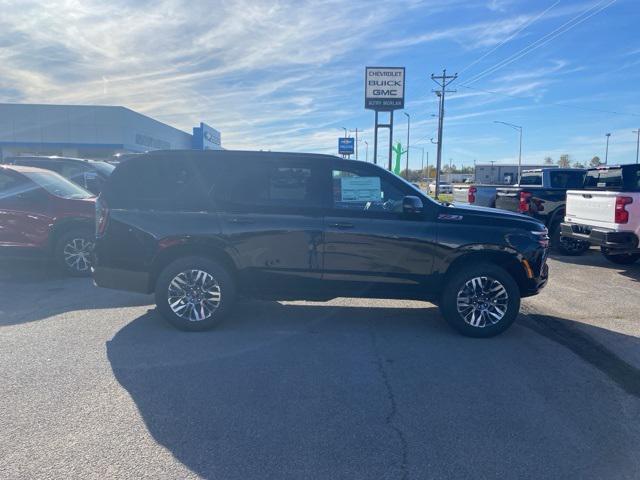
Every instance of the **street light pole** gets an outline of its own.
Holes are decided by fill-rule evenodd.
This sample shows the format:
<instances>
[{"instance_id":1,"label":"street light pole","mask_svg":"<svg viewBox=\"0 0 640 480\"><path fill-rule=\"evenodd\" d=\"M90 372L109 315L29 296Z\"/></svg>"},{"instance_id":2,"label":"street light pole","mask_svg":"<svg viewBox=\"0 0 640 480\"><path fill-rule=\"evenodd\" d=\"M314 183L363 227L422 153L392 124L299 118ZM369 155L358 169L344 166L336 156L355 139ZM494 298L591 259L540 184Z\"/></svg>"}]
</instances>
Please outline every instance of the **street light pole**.
<instances>
[{"instance_id":1,"label":"street light pole","mask_svg":"<svg viewBox=\"0 0 640 480\"><path fill-rule=\"evenodd\" d=\"M608 163L608 155L609 145L609 141L611 134L612 133L606 133L606 142L605 161L605 165L609 164Z\"/></svg>"},{"instance_id":2,"label":"street light pole","mask_svg":"<svg viewBox=\"0 0 640 480\"><path fill-rule=\"evenodd\" d=\"M358 149L358 142L359 144L358 137L358 128L354 129L356 130L349 130L350 134L351 132L355 132L355 152L356 160L360 159L359 158Z\"/></svg>"},{"instance_id":3,"label":"street light pole","mask_svg":"<svg viewBox=\"0 0 640 480\"><path fill-rule=\"evenodd\" d=\"M403 112L404 114L407 118L407 140L406 157L406 161L405 178L408 179L409 175L409 165L410 135L410 116L407 112Z\"/></svg>"},{"instance_id":4,"label":"street light pole","mask_svg":"<svg viewBox=\"0 0 640 480\"><path fill-rule=\"evenodd\" d=\"M640 128L637 130L635 130L632 132L637 134L637 140L636 159L636 164L640 163L639 162L640 152Z\"/></svg>"},{"instance_id":5,"label":"street light pole","mask_svg":"<svg viewBox=\"0 0 640 480\"><path fill-rule=\"evenodd\" d=\"M522 167L522 143L523 127L513 124L501 121L493 121L496 123L502 124L519 131L519 147L518 164L518 168L517 183L520 184Z\"/></svg>"},{"instance_id":6,"label":"street light pole","mask_svg":"<svg viewBox=\"0 0 640 480\"><path fill-rule=\"evenodd\" d=\"M365 155L366 153L365 161L368 162L368 143L365 139L364 142L366 146Z\"/></svg>"}]
</instances>

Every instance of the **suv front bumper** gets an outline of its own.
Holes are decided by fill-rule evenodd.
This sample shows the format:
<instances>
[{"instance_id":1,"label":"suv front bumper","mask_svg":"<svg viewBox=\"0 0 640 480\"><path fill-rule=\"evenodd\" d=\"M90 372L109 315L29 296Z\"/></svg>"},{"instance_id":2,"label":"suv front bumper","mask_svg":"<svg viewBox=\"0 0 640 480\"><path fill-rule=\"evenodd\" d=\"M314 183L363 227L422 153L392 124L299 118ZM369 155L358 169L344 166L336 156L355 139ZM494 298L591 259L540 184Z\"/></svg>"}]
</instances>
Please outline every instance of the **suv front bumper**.
<instances>
[{"instance_id":1,"label":"suv front bumper","mask_svg":"<svg viewBox=\"0 0 640 480\"><path fill-rule=\"evenodd\" d=\"M638 249L639 241L638 237L634 232L626 231L617 231L596 227L565 222L561 224L561 236L588 242L592 245L603 247L610 250L623 251L632 251Z\"/></svg>"}]
</instances>

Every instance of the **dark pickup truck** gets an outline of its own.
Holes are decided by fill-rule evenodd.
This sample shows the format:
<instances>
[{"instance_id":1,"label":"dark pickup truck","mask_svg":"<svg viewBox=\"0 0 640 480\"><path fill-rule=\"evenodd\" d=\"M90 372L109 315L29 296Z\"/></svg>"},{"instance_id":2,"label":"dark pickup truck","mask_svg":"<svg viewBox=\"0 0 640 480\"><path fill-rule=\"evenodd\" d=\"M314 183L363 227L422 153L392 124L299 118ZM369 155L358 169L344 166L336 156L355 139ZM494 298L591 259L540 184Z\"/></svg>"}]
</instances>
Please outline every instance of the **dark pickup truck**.
<instances>
[{"instance_id":1,"label":"dark pickup truck","mask_svg":"<svg viewBox=\"0 0 640 480\"><path fill-rule=\"evenodd\" d=\"M566 206L566 196L567 190L583 189L585 170L572 168L545 168L524 171L519 186L497 188L495 208L517 212L531 216L544 223L548 229L551 240L551 245L565 255L579 255L585 252L589 247L589 243L561 236L560 224L564 221Z\"/></svg>"}]
</instances>

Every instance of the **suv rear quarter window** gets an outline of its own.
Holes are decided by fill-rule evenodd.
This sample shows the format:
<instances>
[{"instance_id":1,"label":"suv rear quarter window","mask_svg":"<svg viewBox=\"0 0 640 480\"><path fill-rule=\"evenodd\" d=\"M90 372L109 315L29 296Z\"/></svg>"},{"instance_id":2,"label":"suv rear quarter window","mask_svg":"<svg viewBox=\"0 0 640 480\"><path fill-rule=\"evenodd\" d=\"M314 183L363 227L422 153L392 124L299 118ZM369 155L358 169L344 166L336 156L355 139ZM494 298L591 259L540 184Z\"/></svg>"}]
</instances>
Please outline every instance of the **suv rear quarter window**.
<instances>
[{"instance_id":1,"label":"suv rear quarter window","mask_svg":"<svg viewBox=\"0 0 640 480\"><path fill-rule=\"evenodd\" d=\"M115 208L161 210L197 211L206 209L206 194L203 190L203 183L194 170L192 162L187 158L162 157L151 156L132 159L120 165L111 176L105 196L109 205Z\"/></svg>"}]
</instances>

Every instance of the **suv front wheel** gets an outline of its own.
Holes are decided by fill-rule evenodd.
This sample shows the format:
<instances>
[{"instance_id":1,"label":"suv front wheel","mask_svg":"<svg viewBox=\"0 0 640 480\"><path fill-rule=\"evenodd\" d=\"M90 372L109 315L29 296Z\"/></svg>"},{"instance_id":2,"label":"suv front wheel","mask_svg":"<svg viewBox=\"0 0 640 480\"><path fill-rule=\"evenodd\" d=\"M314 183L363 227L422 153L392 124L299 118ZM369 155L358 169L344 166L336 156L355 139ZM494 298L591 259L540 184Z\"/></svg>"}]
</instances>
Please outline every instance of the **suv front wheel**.
<instances>
[{"instance_id":1,"label":"suv front wheel","mask_svg":"<svg viewBox=\"0 0 640 480\"><path fill-rule=\"evenodd\" d=\"M199 331L211 329L226 316L235 299L235 285L233 279L227 270L216 262L205 257L185 257L177 260L168 265L160 274L156 284L155 297L157 308L172 325L179 329L189 331Z\"/></svg>"},{"instance_id":2,"label":"suv front wheel","mask_svg":"<svg viewBox=\"0 0 640 480\"><path fill-rule=\"evenodd\" d=\"M446 282L441 299L440 308L445 319L454 328L463 335L473 337L489 337L497 335L508 329L518 316L520 305L520 292L517 284L511 275L497 265L481 263L463 267L452 274Z\"/></svg>"}]
</instances>

